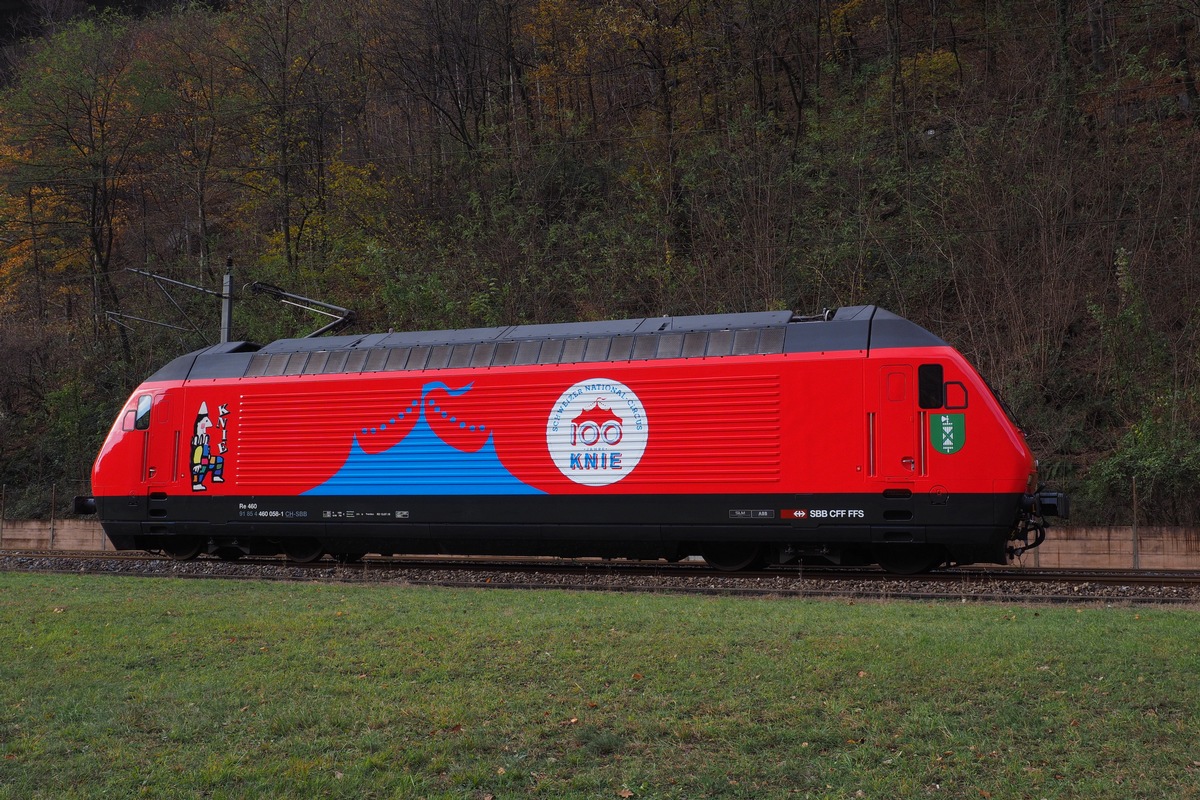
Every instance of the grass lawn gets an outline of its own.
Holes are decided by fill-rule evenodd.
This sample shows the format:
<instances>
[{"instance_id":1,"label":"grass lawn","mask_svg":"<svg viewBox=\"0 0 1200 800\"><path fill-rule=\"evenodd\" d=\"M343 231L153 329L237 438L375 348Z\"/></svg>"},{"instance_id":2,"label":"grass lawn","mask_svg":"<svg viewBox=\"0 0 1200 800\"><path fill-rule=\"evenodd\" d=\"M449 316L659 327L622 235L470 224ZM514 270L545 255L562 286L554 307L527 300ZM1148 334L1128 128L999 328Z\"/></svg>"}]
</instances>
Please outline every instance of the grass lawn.
<instances>
[{"instance_id":1,"label":"grass lawn","mask_svg":"<svg viewBox=\"0 0 1200 800\"><path fill-rule=\"evenodd\" d=\"M535 591L498 591L4 574L0 583L0 798L518 798L1183 798L1200 797L1200 611L1179 609L845 602Z\"/></svg>"}]
</instances>

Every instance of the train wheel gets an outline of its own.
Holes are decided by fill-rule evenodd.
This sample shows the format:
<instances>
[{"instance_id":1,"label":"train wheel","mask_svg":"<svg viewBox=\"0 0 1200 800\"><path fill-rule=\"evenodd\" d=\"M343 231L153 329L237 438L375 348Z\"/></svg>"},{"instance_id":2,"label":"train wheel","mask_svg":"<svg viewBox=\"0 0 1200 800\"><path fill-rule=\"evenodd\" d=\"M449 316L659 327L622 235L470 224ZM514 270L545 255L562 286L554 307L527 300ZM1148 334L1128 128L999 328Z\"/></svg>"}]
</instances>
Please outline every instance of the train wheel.
<instances>
[{"instance_id":1,"label":"train wheel","mask_svg":"<svg viewBox=\"0 0 1200 800\"><path fill-rule=\"evenodd\" d=\"M761 545L752 543L708 543L703 546L702 554L706 562L712 567L720 571L732 572L761 567L764 562Z\"/></svg>"},{"instance_id":2,"label":"train wheel","mask_svg":"<svg viewBox=\"0 0 1200 800\"><path fill-rule=\"evenodd\" d=\"M875 561L887 572L902 575L913 575L926 572L945 562L945 553L939 547L919 545L886 545L874 548Z\"/></svg>"},{"instance_id":3,"label":"train wheel","mask_svg":"<svg viewBox=\"0 0 1200 800\"><path fill-rule=\"evenodd\" d=\"M180 561L186 561L194 559L198 556L203 548L204 542L198 537L182 536L167 539L161 548L163 553L173 560Z\"/></svg>"},{"instance_id":4,"label":"train wheel","mask_svg":"<svg viewBox=\"0 0 1200 800\"><path fill-rule=\"evenodd\" d=\"M333 553L332 555L335 561L341 564L348 564L361 562L366 553L362 553L354 552L352 553Z\"/></svg>"},{"instance_id":5,"label":"train wheel","mask_svg":"<svg viewBox=\"0 0 1200 800\"><path fill-rule=\"evenodd\" d=\"M282 545L283 552L290 561L297 563L309 563L319 560L324 554L324 548L319 540L304 538L285 539Z\"/></svg>"}]
</instances>

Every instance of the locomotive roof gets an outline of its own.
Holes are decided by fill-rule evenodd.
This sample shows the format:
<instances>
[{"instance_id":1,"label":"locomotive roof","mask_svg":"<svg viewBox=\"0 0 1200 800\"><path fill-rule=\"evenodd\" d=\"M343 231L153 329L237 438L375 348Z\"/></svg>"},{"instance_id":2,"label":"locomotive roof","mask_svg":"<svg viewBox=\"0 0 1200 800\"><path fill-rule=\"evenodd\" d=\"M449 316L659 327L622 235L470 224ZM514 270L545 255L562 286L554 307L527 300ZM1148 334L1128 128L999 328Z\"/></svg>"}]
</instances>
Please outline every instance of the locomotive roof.
<instances>
[{"instance_id":1,"label":"locomotive roof","mask_svg":"<svg viewBox=\"0 0 1200 800\"><path fill-rule=\"evenodd\" d=\"M572 323L523 325L487 328L388 333L280 340L261 346L247 342L224 343L177 358L158 371L150 380L202 379L344 372L358 372L628 360L805 352L868 351L873 348L945 346L945 342L919 326L875 305L845 307L809 318L786 311L664 317Z\"/></svg>"}]
</instances>

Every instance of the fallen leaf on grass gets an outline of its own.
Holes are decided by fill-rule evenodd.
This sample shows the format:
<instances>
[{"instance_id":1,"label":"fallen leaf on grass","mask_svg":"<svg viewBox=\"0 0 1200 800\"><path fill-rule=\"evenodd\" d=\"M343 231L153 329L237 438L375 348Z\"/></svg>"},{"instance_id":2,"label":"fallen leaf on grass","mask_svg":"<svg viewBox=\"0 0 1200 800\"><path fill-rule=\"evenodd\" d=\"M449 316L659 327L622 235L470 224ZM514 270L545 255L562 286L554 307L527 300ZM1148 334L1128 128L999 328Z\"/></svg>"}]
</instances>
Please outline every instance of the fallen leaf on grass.
<instances>
[{"instance_id":1,"label":"fallen leaf on grass","mask_svg":"<svg viewBox=\"0 0 1200 800\"><path fill-rule=\"evenodd\" d=\"M617 792L617 795L622 798L630 798L634 796L634 791L624 788Z\"/></svg>"}]
</instances>

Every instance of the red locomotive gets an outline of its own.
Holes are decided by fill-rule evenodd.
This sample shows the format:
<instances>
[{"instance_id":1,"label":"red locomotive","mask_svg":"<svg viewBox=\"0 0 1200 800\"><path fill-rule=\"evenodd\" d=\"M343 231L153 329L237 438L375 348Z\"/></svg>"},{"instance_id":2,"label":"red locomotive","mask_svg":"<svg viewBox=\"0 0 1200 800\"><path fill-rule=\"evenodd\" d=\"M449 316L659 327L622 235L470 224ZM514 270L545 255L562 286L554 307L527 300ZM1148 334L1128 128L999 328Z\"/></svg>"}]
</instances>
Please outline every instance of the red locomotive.
<instances>
[{"instance_id":1,"label":"red locomotive","mask_svg":"<svg viewBox=\"0 0 1200 800\"><path fill-rule=\"evenodd\" d=\"M329 553L347 561L368 553L536 554L679 559L696 553L728 570L819 557L837 563L877 562L897 572L921 571L943 563L1002 562L1044 539L1043 516L1066 515L1066 497L1038 489L1036 464L1024 439L986 384L958 352L925 329L872 305L809 318L773 312L285 340L268 344L224 343L176 359L152 376L130 396L94 464L91 498L80 499L79 509L94 508L116 549L160 550L176 558L283 553L300 562Z\"/></svg>"}]
</instances>

